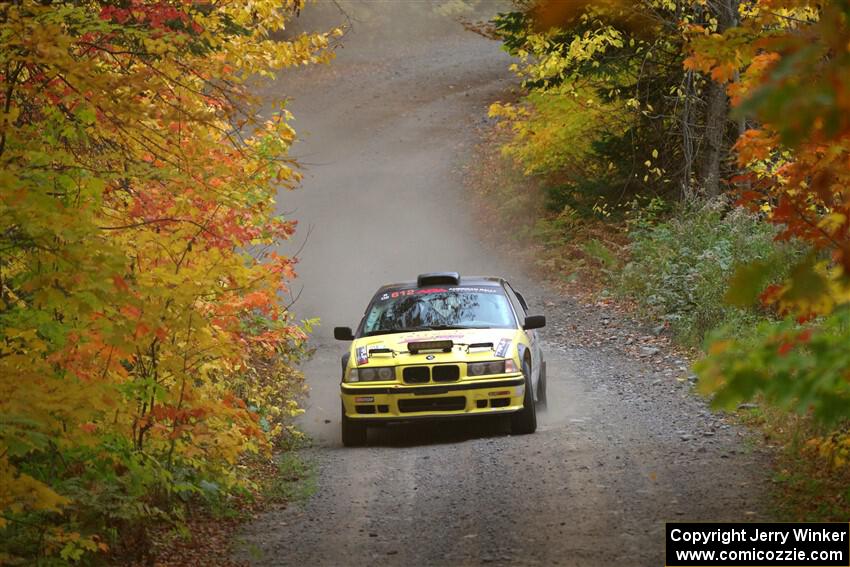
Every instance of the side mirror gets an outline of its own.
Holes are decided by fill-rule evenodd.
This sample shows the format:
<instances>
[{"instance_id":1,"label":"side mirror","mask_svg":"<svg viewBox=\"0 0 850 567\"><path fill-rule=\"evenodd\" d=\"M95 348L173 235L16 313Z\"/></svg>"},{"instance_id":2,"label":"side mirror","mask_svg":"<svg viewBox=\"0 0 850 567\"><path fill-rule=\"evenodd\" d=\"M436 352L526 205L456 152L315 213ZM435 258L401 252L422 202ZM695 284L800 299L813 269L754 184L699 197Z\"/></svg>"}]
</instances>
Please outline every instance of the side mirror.
<instances>
[{"instance_id":1,"label":"side mirror","mask_svg":"<svg viewBox=\"0 0 850 567\"><path fill-rule=\"evenodd\" d=\"M351 327L334 327L334 338L337 340L350 341L355 339Z\"/></svg>"},{"instance_id":2,"label":"side mirror","mask_svg":"<svg viewBox=\"0 0 850 567\"><path fill-rule=\"evenodd\" d=\"M546 323L545 316L539 315L525 317L523 329L530 330L545 327Z\"/></svg>"}]
</instances>

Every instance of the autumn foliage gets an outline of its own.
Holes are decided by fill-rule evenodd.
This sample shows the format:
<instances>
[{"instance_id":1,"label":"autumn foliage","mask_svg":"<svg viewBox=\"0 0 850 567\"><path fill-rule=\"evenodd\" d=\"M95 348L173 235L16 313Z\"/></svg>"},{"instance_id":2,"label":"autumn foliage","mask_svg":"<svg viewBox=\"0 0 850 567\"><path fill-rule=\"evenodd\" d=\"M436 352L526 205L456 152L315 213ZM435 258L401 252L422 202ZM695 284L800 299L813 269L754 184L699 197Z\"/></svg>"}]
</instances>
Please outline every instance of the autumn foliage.
<instances>
[{"instance_id":1,"label":"autumn foliage","mask_svg":"<svg viewBox=\"0 0 850 567\"><path fill-rule=\"evenodd\" d=\"M296 409L300 378L293 366L303 351L307 328L294 322L285 307L288 281L294 276L292 259L276 254L274 244L291 236L296 224L276 214L277 188L294 188L300 178L286 152L294 138L286 109L251 96L251 85L283 68L328 60L329 35L284 35L285 23L301 9L301 0L214 3L186 0L149 0L38 2L25 0L0 6L0 562L40 555L75 560L86 554L110 552L137 535L140 520L151 518L179 521L181 500L224 493L244 484L235 464L247 453L264 451Z\"/></svg>"},{"instance_id":2,"label":"autumn foliage","mask_svg":"<svg viewBox=\"0 0 850 567\"><path fill-rule=\"evenodd\" d=\"M730 289L729 300L744 303L756 300L773 307L784 320L762 324L754 341L720 341L711 346L711 356L700 365L704 389L716 393L719 404L732 405L759 392L779 404L833 424L850 416L850 362L847 358L848 331L847 316L850 299L850 123L850 5L844 2L808 3L772 1L742 7L741 26L718 35L691 28L691 53L685 64L709 73L717 80L725 83L737 113L749 120L735 147L740 174L730 180L730 187L741 205L766 212L766 220L780 227L779 239L797 239L808 243L814 252L792 269L788 280L766 286L766 266L756 263L741 268Z\"/></svg>"},{"instance_id":3,"label":"autumn foliage","mask_svg":"<svg viewBox=\"0 0 850 567\"><path fill-rule=\"evenodd\" d=\"M643 199L674 204L664 219L629 235L632 239L619 275L658 256L656 280L640 272L639 302L670 307L660 298L682 292L686 314L712 311L693 303L702 285L710 284L719 307L747 314L727 321L735 328L717 328L706 343L707 356L697 364L701 388L720 407L732 409L753 398L800 414L815 427L826 427L830 434L812 442L845 465L850 448L847 424L850 417L850 273L850 3L844 1L740 0L613 0L602 2L516 1L518 11L500 15L494 24L528 93L519 103L493 105L491 112L510 136L501 150L528 174L545 180L554 226L571 238L577 231L574 221L564 230L561 221L591 209L592 214L626 208L622 223L628 230L630 205ZM740 212L734 207L745 207L757 234L777 234L773 252L755 242L730 257L730 246L715 246ZM731 276L688 279L718 259ZM719 211L711 228L687 225L713 209ZM692 320L668 311L659 313L675 323ZM671 240L669 227L679 227L688 238ZM670 274L689 274L685 280L664 279ZM665 257L657 243L670 243Z\"/></svg>"}]
</instances>

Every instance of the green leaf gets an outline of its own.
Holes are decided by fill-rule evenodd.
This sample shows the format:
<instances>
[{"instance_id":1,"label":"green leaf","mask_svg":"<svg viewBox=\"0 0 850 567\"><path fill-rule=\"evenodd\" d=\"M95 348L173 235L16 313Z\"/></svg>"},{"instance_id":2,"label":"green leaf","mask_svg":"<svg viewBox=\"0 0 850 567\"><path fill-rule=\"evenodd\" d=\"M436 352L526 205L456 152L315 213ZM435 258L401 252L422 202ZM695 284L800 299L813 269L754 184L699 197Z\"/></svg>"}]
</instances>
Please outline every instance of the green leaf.
<instances>
[{"instance_id":1,"label":"green leaf","mask_svg":"<svg viewBox=\"0 0 850 567\"><path fill-rule=\"evenodd\" d=\"M724 300L728 304L740 307L749 307L755 303L759 295L769 281L771 276L771 266L765 262L757 261L745 265L739 266L730 280L729 287L725 295Z\"/></svg>"},{"instance_id":2,"label":"green leaf","mask_svg":"<svg viewBox=\"0 0 850 567\"><path fill-rule=\"evenodd\" d=\"M816 256L810 255L802 262L796 265L792 270L788 279L789 287L783 295L783 300L791 302L795 302L811 301L829 294L829 285L827 280L824 275L817 271L816 266L818 260Z\"/></svg>"}]
</instances>

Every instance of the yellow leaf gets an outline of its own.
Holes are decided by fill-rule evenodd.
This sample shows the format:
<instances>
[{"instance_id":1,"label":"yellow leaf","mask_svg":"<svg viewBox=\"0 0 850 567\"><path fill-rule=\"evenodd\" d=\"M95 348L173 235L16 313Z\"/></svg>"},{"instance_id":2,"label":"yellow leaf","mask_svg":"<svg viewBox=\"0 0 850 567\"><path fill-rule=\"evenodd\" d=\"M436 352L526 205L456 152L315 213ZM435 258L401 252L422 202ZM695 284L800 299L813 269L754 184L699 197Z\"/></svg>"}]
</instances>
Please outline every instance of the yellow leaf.
<instances>
[{"instance_id":1,"label":"yellow leaf","mask_svg":"<svg viewBox=\"0 0 850 567\"><path fill-rule=\"evenodd\" d=\"M709 355L716 355L721 354L727 350L732 343L728 340L720 340L712 343L709 348Z\"/></svg>"}]
</instances>

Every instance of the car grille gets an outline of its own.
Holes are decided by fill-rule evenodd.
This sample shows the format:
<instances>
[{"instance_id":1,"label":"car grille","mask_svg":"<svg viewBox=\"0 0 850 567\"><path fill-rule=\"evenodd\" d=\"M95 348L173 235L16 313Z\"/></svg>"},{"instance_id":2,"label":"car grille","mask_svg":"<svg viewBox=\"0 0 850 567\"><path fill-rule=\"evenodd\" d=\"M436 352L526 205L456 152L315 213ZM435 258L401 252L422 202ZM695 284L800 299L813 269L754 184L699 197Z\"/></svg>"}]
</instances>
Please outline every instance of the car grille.
<instances>
[{"instance_id":1,"label":"car grille","mask_svg":"<svg viewBox=\"0 0 850 567\"><path fill-rule=\"evenodd\" d=\"M431 368L424 366L413 366L404 368L402 373L404 382L411 384L421 384L430 382L432 380L435 382L452 382L460 379L460 367L457 365L437 365Z\"/></svg>"},{"instance_id":2,"label":"car grille","mask_svg":"<svg viewBox=\"0 0 850 567\"><path fill-rule=\"evenodd\" d=\"M406 367L403 371L403 376L404 382L417 384L422 383L426 383L430 381L430 369L426 366L415 366L413 367Z\"/></svg>"},{"instance_id":3,"label":"car grille","mask_svg":"<svg viewBox=\"0 0 850 567\"><path fill-rule=\"evenodd\" d=\"M460 380L460 368L456 365L440 365L432 367L432 379L436 382L447 382Z\"/></svg>"},{"instance_id":4,"label":"car grille","mask_svg":"<svg viewBox=\"0 0 850 567\"><path fill-rule=\"evenodd\" d=\"M466 406L466 399L462 396L457 396L453 397L420 398L404 399L398 401L399 412L405 413L431 411L455 411L464 410Z\"/></svg>"}]
</instances>

